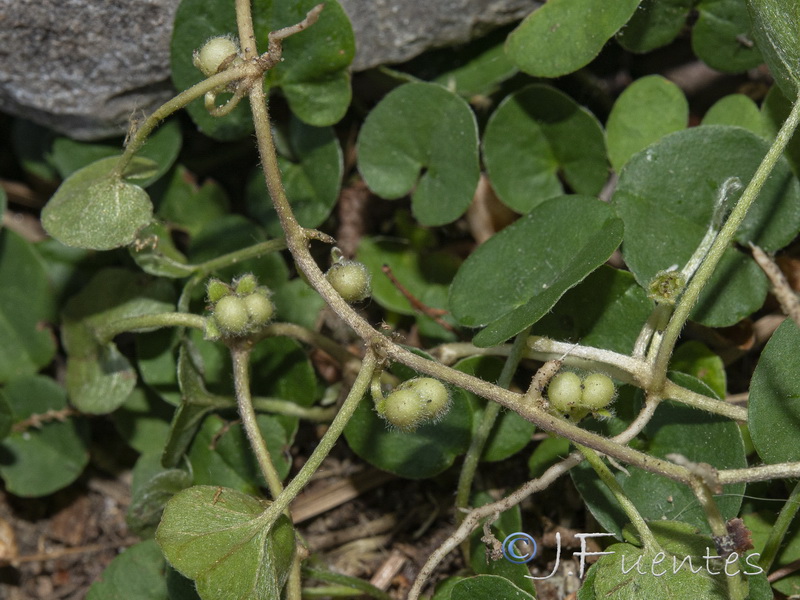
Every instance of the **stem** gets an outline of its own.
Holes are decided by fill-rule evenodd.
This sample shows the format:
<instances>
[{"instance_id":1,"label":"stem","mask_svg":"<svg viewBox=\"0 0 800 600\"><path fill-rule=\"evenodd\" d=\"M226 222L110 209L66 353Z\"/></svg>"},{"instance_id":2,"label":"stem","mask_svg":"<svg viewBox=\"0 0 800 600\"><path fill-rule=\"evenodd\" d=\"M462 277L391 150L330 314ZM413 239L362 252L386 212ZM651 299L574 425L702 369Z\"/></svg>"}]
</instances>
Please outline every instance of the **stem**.
<instances>
[{"instance_id":1,"label":"stem","mask_svg":"<svg viewBox=\"0 0 800 600\"><path fill-rule=\"evenodd\" d=\"M352 416L365 393L368 391L371 379L377 363L376 357L372 351L368 351L362 363L359 373L337 415L309 458L298 473L268 508L259 518L265 521L271 526L282 512L287 509L292 501L306 485L330 452Z\"/></svg>"},{"instance_id":2,"label":"stem","mask_svg":"<svg viewBox=\"0 0 800 600\"><path fill-rule=\"evenodd\" d=\"M194 100L219 87L223 87L232 82L246 77L250 69L234 66L199 82L163 104L146 119L136 130L119 160L115 169L116 174L121 177L126 168L135 154L144 144L147 138L160 122L171 114L184 107Z\"/></svg>"},{"instance_id":3,"label":"stem","mask_svg":"<svg viewBox=\"0 0 800 600\"><path fill-rule=\"evenodd\" d=\"M236 396L239 414L252 449L273 498L277 498L283 490L281 480L272 462L269 450L258 426L250 392L249 373L249 367L250 345L243 344L230 347L230 351L233 365L233 373Z\"/></svg>"},{"instance_id":4,"label":"stem","mask_svg":"<svg viewBox=\"0 0 800 600\"><path fill-rule=\"evenodd\" d=\"M633 503L628 499L619 483L605 464L593 450L576 444L577 448L592 467L603 482L610 490L638 533L645 550L650 553L656 553L661 551L661 547Z\"/></svg>"},{"instance_id":5,"label":"stem","mask_svg":"<svg viewBox=\"0 0 800 600\"><path fill-rule=\"evenodd\" d=\"M653 390L658 391L665 381L668 364L681 331L700 295L749 210L792 136L800 120L800 97L794 101L792 110L777 135L772 145L759 166L727 220L716 237L705 258L683 293L667 327L655 360L653 374Z\"/></svg>"},{"instance_id":6,"label":"stem","mask_svg":"<svg viewBox=\"0 0 800 600\"><path fill-rule=\"evenodd\" d=\"M205 330L206 318L192 313L174 312L167 312L123 318L101 326L95 330L95 336L100 344L107 344L117 335L130 331L148 331L165 327L192 327L201 330Z\"/></svg>"},{"instance_id":7,"label":"stem","mask_svg":"<svg viewBox=\"0 0 800 600\"><path fill-rule=\"evenodd\" d=\"M473 436L461 469L458 484L456 498L456 509L468 507L473 482L480 458L486 443L501 409L501 405L494 402L488 402L482 414L481 421L477 430ZM515 337L511 352L505 362L497 383L500 388L508 388L515 373L525 350L530 326ZM465 514L457 509L456 513L458 522L464 519Z\"/></svg>"},{"instance_id":8,"label":"stem","mask_svg":"<svg viewBox=\"0 0 800 600\"><path fill-rule=\"evenodd\" d=\"M296 324L290 323L274 323L269 325L260 332L254 341L258 341L267 337L275 337L279 336L288 337L295 339L320 349L328 354L343 365L351 362L360 361L359 357L352 353L342 346L333 340L319 333Z\"/></svg>"},{"instance_id":9,"label":"stem","mask_svg":"<svg viewBox=\"0 0 800 600\"><path fill-rule=\"evenodd\" d=\"M732 404L694 392L671 381L665 380L663 389L661 393L663 397L676 401L695 408L730 418L737 421L746 422L748 417L747 409L743 407Z\"/></svg>"},{"instance_id":10,"label":"stem","mask_svg":"<svg viewBox=\"0 0 800 600\"><path fill-rule=\"evenodd\" d=\"M252 258L257 258L266 254L283 250L287 247L284 238L276 238L263 242L238 250L234 251L196 265L198 272L206 275L212 272Z\"/></svg>"},{"instance_id":11,"label":"stem","mask_svg":"<svg viewBox=\"0 0 800 600\"><path fill-rule=\"evenodd\" d=\"M795 486L782 508L766 542L759 561L759 565L763 568L766 573L769 573L772 566L781 546L788 529L800 507L800 481Z\"/></svg>"},{"instance_id":12,"label":"stem","mask_svg":"<svg viewBox=\"0 0 800 600\"><path fill-rule=\"evenodd\" d=\"M236 18L240 45L244 55L245 60L249 60L258 56L253 24L250 0L236 0L235 5Z\"/></svg>"}]
</instances>

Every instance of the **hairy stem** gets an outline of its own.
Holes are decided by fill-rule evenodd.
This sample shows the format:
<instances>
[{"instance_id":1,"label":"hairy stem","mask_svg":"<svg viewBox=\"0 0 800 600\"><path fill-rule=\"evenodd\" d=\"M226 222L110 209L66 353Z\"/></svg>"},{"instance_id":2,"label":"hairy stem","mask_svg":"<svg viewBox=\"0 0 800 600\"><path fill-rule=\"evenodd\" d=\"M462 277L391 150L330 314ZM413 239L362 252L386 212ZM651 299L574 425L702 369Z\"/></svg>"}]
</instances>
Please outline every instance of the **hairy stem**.
<instances>
[{"instance_id":1,"label":"hairy stem","mask_svg":"<svg viewBox=\"0 0 800 600\"><path fill-rule=\"evenodd\" d=\"M795 486L786 502L784 504L775 522L764 547L763 551L759 560L759 565L763 568L765 572L769 573L780 549L786 534L800 507L800 481Z\"/></svg>"},{"instance_id":2,"label":"hairy stem","mask_svg":"<svg viewBox=\"0 0 800 600\"><path fill-rule=\"evenodd\" d=\"M249 343L233 344L230 349L233 366L233 374L238 411L252 450L257 460L259 467L273 498L277 498L283 490L281 480L272 462L269 450L258 426L256 414L254 409L250 390L249 361L251 347Z\"/></svg>"},{"instance_id":3,"label":"hairy stem","mask_svg":"<svg viewBox=\"0 0 800 600\"><path fill-rule=\"evenodd\" d=\"M203 331L206 323L206 318L192 313L176 312L167 312L123 318L104 325L97 328L94 333L96 338L100 344L109 343L115 336L125 332L136 331L149 331L166 327L192 327Z\"/></svg>"},{"instance_id":4,"label":"hairy stem","mask_svg":"<svg viewBox=\"0 0 800 600\"><path fill-rule=\"evenodd\" d=\"M655 359L653 374L653 390L658 391L665 381L668 364L681 331L705 286L713 274L725 251L728 247L751 206L758 196L763 186L782 154L800 121L800 97L795 101L791 111L768 151L727 220L714 240L703 261L690 281L680 299L666 329Z\"/></svg>"},{"instance_id":5,"label":"hairy stem","mask_svg":"<svg viewBox=\"0 0 800 600\"><path fill-rule=\"evenodd\" d=\"M493 402L488 402L482 414L481 421L477 430L473 436L461 469L457 488L456 501L456 508L466 508L469 504L469 500L473 482L480 458L491 431L500 412L501 406ZM526 347L530 326L516 336L511 352L505 362L496 385L501 388L508 388L517 369ZM464 513L456 511L458 521L463 519Z\"/></svg>"}]
</instances>

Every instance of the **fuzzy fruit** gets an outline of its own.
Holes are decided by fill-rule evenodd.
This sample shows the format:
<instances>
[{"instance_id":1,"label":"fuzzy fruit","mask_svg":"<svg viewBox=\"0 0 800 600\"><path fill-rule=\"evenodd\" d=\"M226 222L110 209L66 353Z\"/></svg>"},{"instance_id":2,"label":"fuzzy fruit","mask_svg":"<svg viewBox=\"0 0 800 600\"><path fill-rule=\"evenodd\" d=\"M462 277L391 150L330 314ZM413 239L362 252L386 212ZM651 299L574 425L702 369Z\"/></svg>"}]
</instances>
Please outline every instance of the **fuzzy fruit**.
<instances>
[{"instance_id":1,"label":"fuzzy fruit","mask_svg":"<svg viewBox=\"0 0 800 600\"><path fill-rule=\"evenodd\" d=\"M548 387L548 398L551 406L558 411L564 413L570 413L581 403L582 397L582 385L580 377L576 374L570 371L558 373L551 381Z\"/></svg>"},{"instance_id":2,"label":"fuzzy fruit","mask_svg":"<svg viewBox=\"0 0 800 600\"><path fill-rule=\"evenodd\" d=\"M417 394L420 400L424 416L426 420L435 420L443 416L449 408L450 402L450 396L446 387L439 381L433 378L415 378L402 383L397 389L410 390Z\"/></svg>"},{"instance_id":3,"label":"fuzzy fruit","mask_svg":"<svg viewBox=\"0 0 800 600\"><path fill-rule=\"evenodd\" d=\"M225 334L240 335L246 331L248 327L250 318L248 312L247 304L244 299L234 295L229 295L220 299L214 307L213 316L221 332Z\"/></svg>"},{"instance_id":4,"label":"fuzzy fruit","mask_svg":"<svg viewBox=\"0 0 800 600\"><path fill-rule=\"evenodd\" d=\"M362 263L355 261L344 261L335 264L330 268L326 274L326 278L331 285L342 297L348 303L358 302L370 295L370 276L366 266Z\"/></svg>"},{"instance_id":5,"label":"fuzzy fruit","mask_svg":"<svg viewBox=\"0 0 800 600\"><path fill-rule=\"evenodd\" d=\"M426 420L425 411L419 396L415 391L407 389L397 389L386 397L383 403L383 417L390 423L402 431L412 431L418 427L422 422Z\"/></svg>"},{"instance_id":6,"label":"fuzzy fruit","mask_svg":"<svg viewBox=\"0 0 800 600\"><path fill-rule=\"evenodd\" d=\"M203 72L203 74L209 77L217 73L218 69L227 58L238 53L238 46L233 40L227 37L215 37L208 40L199 51L195 51L194 60L195 66Z\"/></svg>"},{"instance_id":7,"label":"fuzzy fruit","mask_svg":"<svg viewBox=\"0 0 800 600\"><path fill-rule=\"evenodd\" d=\"M616 390L613 381L606 375L599 373L594 373L587 376L583 381L583 390L581 398L581 405L592 410L597 410L605 408L611 403L615 396Z\"/></svg>"},{"instance_id":8,"label":"fuzzy fruit","mask_svg":"<svg viewBox=\"0 0 800 600\"><path fill-rule=\"evenodd\" d=\"M271 318L274 312L274 306L270 299L265 295L257 293L253 293L243 298L249 318L250 324L254 326L260 326L266 324Z\"/></svg>"}]
</instances>

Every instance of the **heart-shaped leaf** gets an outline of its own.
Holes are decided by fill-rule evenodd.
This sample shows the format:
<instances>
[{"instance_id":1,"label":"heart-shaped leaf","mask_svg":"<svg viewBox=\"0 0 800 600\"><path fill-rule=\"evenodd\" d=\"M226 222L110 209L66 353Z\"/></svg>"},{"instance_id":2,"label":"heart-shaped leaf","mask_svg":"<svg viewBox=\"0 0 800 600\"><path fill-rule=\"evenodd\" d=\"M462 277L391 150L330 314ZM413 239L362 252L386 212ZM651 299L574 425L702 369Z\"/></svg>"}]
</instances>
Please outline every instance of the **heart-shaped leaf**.
<instances>
[{"instance_id":1,"label":"heart-shaped leaf","mask_svg":"<svg viewBox=\"0 0 800 600\"><path fill-rule=\"evenodd\" d=\"M269 529L260 517L269 504L237 491L215 486L195 486L177 493L167 504L155 537L168 561L182 574L196 581L197 590L202 600L274 600L279 598L293 560L295 549L295 534L289 519L284 515Z\"/></svg>"},{"instance_id":2,"label":"heart-shaped leaf","mask_svg":"<svg viewBox=\"0 0 800 600\"><path fill-rule=\"evenodd\" d=\"M59 188L42 211L42 223L47 232L65 245L97 250L107 250L129 244L135 239L137 233L150 222L152 215L152 204L148 195L141 187L126 180L133 179L141 180L152 176L159 168L156 163L148 159L135 157L123 178L115 172L119 158L110 157L91 164L72 174Z\"/></svg>"},{"instance_id":3,"label":"heart-shaped leaf","mask_svg":"<svg viewBox=\"0 0 800 600\"><path fill-rule=\"evenodd\" d=\"M453 314L461 324L471 327L488 326L472 340L476 345L487 346L503 342L535 322L551 309L566 291L574 286L605 261L618 245L622 237L622 223L615 218L609 205L595 198L575 195L554 198L543 203L479 247L461 266L450 288L450 306ZM511 263L515 266L511 272L507 268Z\"/></svg>"},{"instance_id":4,"label":"heart-shaped leaf","mask_svg":"<svg viewBox=\"0 0 800 600\"><path fill-rule=\"evenodd\" d=\"M597 56L605 44L632 16L641 0L618 0L611 2L604 0L549 0L546 4L532 13L509 36L506 47L507 53L520 69L532 75L542 77L557 77L573 72L584 66Z\"/></svg>"},{"instance_id":5,"label":"heart-shaped leaf","mask_svg":"<svg viewBox=\"0 0 800 600\"><path fill-rule=\"evenodd\" d=\"M709 227L717 198L724 183L732 177L738 177L744 189L767 151L767 141L739 127L703 126L680 131L667 136L631 158L622 171L613 200L619 215L626 224L623 251L627 264L643 288L660 271L675 265L682 267L694 252ZM760 307L766 294L766 279L751 259L737 250L729 249L693 311L692 318L710 326L731 325ZM800 227L800 186L784 159L780 159L736 235L736 241L743 244L751 242L770 250L780 249L791 241ZM726 201L731 207L741 194L741 190L728 193Z\"/></svg>"},{"instance_id":6,"label":"heart-shaped leaf","mask_svg":"<svg viewBox=\"0 0 800 600\"><path fill-rule=\"evenodd\" d=\"M351 93L348 69L355 52L353 32L347 15L335 0L328 0L317 22L307 30L290 37L283 42L283 61L266 73L265 87L280 87L294 113L306 123L319 127L334 124L340 120L350 103ZM193 52L201 47L211 37L234 34L237 30L234 5L213 0L185 0L180 3L175 19L171 47L172 78L176 88L182 90L202 80L204 75L192 64ZM270 32L300 22L318 2L314 0L299 0L292 2L278 2L271 0L256 0L252 5L255 32L259 50L264 53L267 49L267 37ZM236 139L247 135L253 128L247 102L243 102L228 115L221 118L212 117L204 107L202 98L188 105L189 114L205 134L220 140ZM231 95L221 94L218 104Z\"/></svg>"},{"instance_id":7,"label":"heart-shaped leaf","mask_svg":"<svg viewBox=\"0 0 800 600\"><path fill-rule=\"evenodd\" d=\"M539 203L565 192L561 176L576 193L594 195L600 192L609 174L602 128L594 116L563 93L547 85L531 85L509 96L501 103L488 122L483 139L483 157L495 192L505 204L520 213L526 213Z\"/></svg>"},{"instance_id":8,"label":"heart-shaped leaf","mask_svg":"<svg viewBox=\"0 0 800 600\"><path fill-rule=\"evenodd\" d=\"M453 221L464 213L472 200L479 177L477 124L469 105L461 98L436 84L422 83L409 83L392 91L370 112L361 130L358 141L358 168L370 189L380 196L389 199L399 198L412 191L412 210L417 220L424 225L442 225Z\"/></svg>"}]
</instances>

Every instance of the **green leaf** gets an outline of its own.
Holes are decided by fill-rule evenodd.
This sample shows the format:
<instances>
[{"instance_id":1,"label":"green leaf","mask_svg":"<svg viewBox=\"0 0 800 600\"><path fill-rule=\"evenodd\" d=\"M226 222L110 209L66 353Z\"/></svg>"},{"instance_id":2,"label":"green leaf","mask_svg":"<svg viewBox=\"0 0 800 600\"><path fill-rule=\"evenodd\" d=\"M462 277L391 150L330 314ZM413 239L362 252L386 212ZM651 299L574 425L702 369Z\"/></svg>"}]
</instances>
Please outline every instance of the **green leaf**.
<instances>
[{"instance_id":1,"label":"green leaf","mask_svg":"<svg viewBox=\"0 0 800 600\"><path fill-rule=\"evenodd\" d=\"M42 211L42 223L47 232L65 245L97 250L106 250L130 244L135 238L137 233L150 222L152 215L152 206L149 195L139 186L123 179L148 179L157 170L158 165L150 159L135 157L122 178L115 171L119 158L110 157L91 164L74 173L65 180Z\"/></svg>"},{"instance_id":2,"label":"green leaf","mask_svg":"<svg viewBox=\"0 0 800 600\"><path fill-rule=\"evenodd\" d=\"M716 469L743 468L747 463L741 434L736 424L726 419L696 410L670 401L660 405L653 418L644 429L638 448L652 456L664 458L669 454L679 454L691 461L709 463ZM633 466L626 466L627 472L615 470L615 476L628 498L632 501L644 519L652 521L679 519L707 533L709 528L705 514L690 489L686 486ZM581 495L595 517L603 528L619 536L628 519L606 487L601 483L592 469L586 465L580 465L570 472ZM742 501L744 484L725 485L723 495L714 498L725 519L736 516ZM689 375L673 372L670 378L680 385L714 397L713 391ZM629 423L635 413L624 419Z\"/></svg>"},{"instance_id":3,"label":"green leaf","mask_svg":"<svg viewBox=\"0 0 800 600\"><path fill-rule=\"evenodd\" d=\"M7 208L7 196L5 190L2 188L0 188L0 231L4 227L3 222L3 218Z\"/></svg>"},{"instance_id":4,"label":"green leaf","mask_svg":"<svg viewBox=\"0 0 800 600\"><path fill-rule=\"evenodd\" d=\"M494 462L504 460L522 450L530 441L535 429L534 425L515 412L503 410L499 415L486 442L481 457L481 461ZM453 365L454 369L476 376L493 383L497 381L502 369L503 361L495 357L481 356L477 356L464 359ZM487 401L469 392L465 393L472 407L474 428L478 428Z\"/></svg>"},{"instance_id":5,"label":"green leaf","mask_svg":"<svg viewBox=\"0 0 800 600\"><path fill-rule=\"evenodd\" d=\"M67 178L77 171L99 160L118 155L123 144L121 138L110 143L97 143L83 142L64 137L54 139L50 159L62 178ZM178 119L170 119L161 125L150 135L142 148L136 153L136 157L149 159L158 165L153 174L137 183L140 187L146 188L165 174L175 162L181 149L183 139Z\"/></svg>"},{"instance_id":6,"label":"green leaf","mask_svg":"<svg viewBox=\"0 0 800 600\"><path fill-rule=\"evenodd\" d=\"M505 48L510 57L521 70L531 75L542 77L558 77L580 69L597 56L605 44L635 13L640 0L618 0L614 2L603 0L551 0L529 15L510 35Z\"/></svg>"},{"instance_id":7,"label":"green leaf","mask_svg":"<svg viewBox=\"0 0 800 600\"><path fill-rule=\"evenodd\" d=\"M169 432L169 422L173 413L173 407L165 402L151 390L143 388L135 388L119 409L112 414L112 420L122 438L139 453L152 452L160 452L163 448Z\"/></svg>"},{"instance_id":8,"label":"green leaf","mask_svg":"<svg viewBox=\"0 0 800 600\"><path fill-rule=\"evenodd\" d=\"M752 533L753 551L756 555L751 560L756 559L763 553L765 545L774 526L778 512L769 511L742 515L747 528ZM796 519L787 532L780 549L776 556L771 569L773 572L786 567L800 559L800 538ZM776 580L773 585L776 590L788 596L800 593L800 574L794 573ZM773 595L765 597L771 600Z\"/></svg>"},{"instance_id":9,"label":"green leaf","mask_svg":"<svg viewBox=\"0 0 800 600\"><path fill-rule=\"evenodd\" d=\"M786 319L772 336L763 351L751 380L748 420L748 426L752 440L761 459L768 463L793 462L800 460L800 447L796 442L800 429L800 364L795 358L800 338L800 331L791 319Z\"/></svg>"},{"instance_id":10,"label":"green leaf","mask_svg":"<svg viewBox=\"0 0 800 600\"><path fill-rule=\"evenodd\" d=\"M274 600L278 598L289 574L295 551L295 535L290 521L283 514L269 530L259 518L267 507L267 503L236 491L215 486L196 486L177 493L167 504L156 537L168 561L182 574L196 581L198 593L203 600Z\"/></svg>"},{"instance_id":11,"label":"green leaf","mask_svg":"<svg viewBox=\"0 0 800 600\"><path fill-rule=\"evenodd\" d=\"M615 103L608 118L607 129L607 141L609 158L615 170L619 171L633 155L670 133L686 128L689 114L688 102L682 91L678 86L659 75L650 75L637 80L624 90Z\"/></svg>"},{"instance_id":12,"label":"green leaf","mask_svg":"<svg viewBox=\"0 0 800 600\"><path fill-rule=\"evenodd\" d=\"M217 415L209 415L204 421L194 440L188 456L195 474L193 484L217 484L252 494L258 493L258 489L266 485L241 424L231 424ZM286 433L275 417L264 415L257 415L257 423L270 452L273 464L281 479L287 475L291 466L285 452L288 442Z\"/></svg>"},{"instance_id":13,"label":"green leaf","mask_svg":"<svg viewBox=\"0 0 800 600\"><path fill-rule=\"evenodd\" d=\"M58 179L58 175L49 158L52 148L53 141L56 135L52 130L27 120L15 117L11 122L10 143L16 158L26 173L31 175L36 179L55 183Z\"/></svg>"},{"instance_id":14,"label":"green leaf","mask_svg":"<svg viewBox=\"0 0 800 600\"><path fill-rule=\"evenodd\" d=\"M761 108L761 112L765 128L768 132L767 138L774 138L787 118L792 108L792 104L781 92L779 86L772 86L762 104ZM800 171L800 134L796 130L794 134L790 139L784 152L784 154L792 167L796 176Z\"/></svg>"},{"instance_id":15,"label":"green leaf","mask_svg":"<svg viewBox=\"0 0 800 600\"><path fill-rule=\"evenodd\" d=\"M417 298L426 305L440 309L446 308L446 298L443 302L441 297L446 291L459 266L459 261L453 254L442 251L419 249L402 240L379 237L363 237L360 242L358 250L358 260L364 263L372 275L371 286L373 299L385 309L405 315L415 315L416 311L407 298L381 271L383 265L388 265L396 279Z\"/></svg>"},{"instance_id":16,"label":"green leaf","mask_svg":"<svg viewBox=\"0 0 800 600\"><path fill-rule=\"evenodd\" d=\"M322 128L309 126L292 116L285 142L277 147L281 150L278 160L287 197L301 226L309 228L318 227L328 218L338 199L343 169L342 151L333 129L329 127ZM284 234L267 190L263 171L259 168L253 175L248 184L246 199L248 210L265 228L269 236L278 237Z\"/></svg>"},{"instance_id":17,"label":"green leaf","mask_svg":"<svg viewBox=\"0 0 800 600\"><path fill-rule=\"evenodd\" d=\"M283 43L283 61L266 73L265 88L281 88L293 112L304 122L318 127L330 125L339 121L350 103L351 95L348 67L354 55L354 39L349 20L337 1L331 0L326 3L317 23L305 31L286 39ZM171 66L173 83L178 90L186 89L203 79L203 75L192 63L193 52L201 47L211 37L236 33L237 29L233 4L220 5L216 0L182 0L176 13L171 44ZM267 51L267 36L271 31L299 23L316 4L316 0L299 0L291 3L256 0L252 6L257 44L261 52ZM245 100L228 115L221 118L213 117L205 110L202 97L187 106L190 115L204 133L218 140L231 140L246 136L252 129L252 119ZM231 94L221 94L219 104Z\"/></svg>"},{"instance_id":18,"label":"green leaf","mask_svg":"<svg viewBox=\"0 0 800 600\"><path fill-rule=\"evenodd\" d=\"M594 195L600 192L608 176L608 167L605 155L605 145L602 128L594 116L560 91L545 85L532 85L510 95L501 103L488 122L483 140L483 156L493 188L502 201L517 212L526 213L546 199L560 195L565 191L560 177L577 193Z\"/></svg>"},{"instance_id":19,"label":"green leaf","mask_svg":"<svg viewBox=\"0 0 800 600\"><path fill-rule=\"evenodd\" d=\"M157 214L168 226L188 231L191 237L196 236L205 226L213 223L230 212L230 203L224 191L218 184L211 180L204 181L201 185L196 183L193 176L185 167L178 165L173 171L172 175L166 184L166 188L157 208Z\"/></svg>"},{"instance_id":20,"label":"green leaf","mask_svg":"<svg viewBox=\"0 0 800 600\"><path fill-rule=\"evenodd\" d=\"M181 469L162 469L160 463L160 458L158 454L145 454L140 457L134 469L134 482L132 486L131 501L126 514L126 522L131 531L142 537L152 537L161 518L162 513L167 501L180 491L192 486L192 475L185 470Z\"/></svg>"},{"instance_id":21,"label":"green leaf","mask_svg":"<svg viewBox=\"0 0 800 600\"><path fill-rule=\"evenodd\" d=\"M13 432L0 443L0 473L9 492L21 497L36 497L48 495L72 483L82 472L88 462L88 434L85 422L77 419L47 420L38 428L28 426L24 431ZM31 376L16 379L7 384L0 392L11 409L15 423L19 423L35 415L43 415L51 411L64 411L67 407L66 396L63 389L51 379L41 376Z\"/></svg>"},{"instance_id":22,"label":"green leaf","mask_svg":"<svg viewBox=\"0 0 800 600\"><path fill-rule=\"evenodd\" d=\"M148 274L160 277L181 278L187 277L193 274L197 268L187 264L186 258L175 246L170 232L163 223L153 222L140 231L129 249L132 258L141 269Z\"/></svg>"},{"instance_id":23,"label":"green leaf","mask_svg":"<svg viewBox=\"0 0 800 600\"><path fill-rule=\"evenodd\" d=\"M763 61L759 48L755 46L746 7L742 0L700 0L696 7L699 12L699 17L693 28L692 37L692 47L697 56L712 68L727 72L741 72L758 66Z\"/></svg>"},{"instance_id":24,"label":"green leaf","mask_svg":"<svg viewBox=\"0 0 800 600\"><path fill-rule=\"evenodd\" d=\"M622 170L613 201L619 215L625 223L624 258L640 285L645 287L656 273L673 265L684 266L705 234L711 221L715 201L724 183L731 177L738 177L744 189L767 151L768 142L739 127L701 126L671 134L633 157ZM764 301L767 287L766 279L751 259L737 250L728 249L710 282L705 288L691 318L711 326L729 326L758 309ZM745 246L749 241L771 250L780 249L793 239L800 225L800 187L785 160L780 159L734 239ZM741 189L729 194L727 201L731 207L741 194Z\"/></svg>"},{"instance_id":25,"label":"green leaf","mask_svg":"<svg viewBox=\"0 0 800 600\"><path fill-rule=\"evenodd\" d=\"M455 388L451 395L451 409L440 421L423 425L412 432L404 432L390 427L385 420L377 415L372 398L368 395L363 398L344 431L344 435L350 448L363 459L381 469L409 479L423 479L433 477L450 467L458 456L466 452L470 441L473 423L470 406L463 390ZM392 368L405 380L417 375L405 366L396 365Z\"/></svg>"},{"instance_id":26,"label":"green leaf","mask_svg":"<svg viewBox=\"0 0 800 600\"><path fill-rule=\"evenodd\" d=\"M754 37L763 56L783 94L788 98L796 98L800 89L800 4L779 0L747 0L747 5L752 23Z\"/></svg>"},{"instance_id":27,"label":"green leaf","mask_svg":"<svg viewBox=\"0 0 800 600\"><path fill-rule=\"evenodd\" d=\"M316 325L320 312L326 304L319 294L304 281L300 277L289 281L284 285L274 290L272 300L276 307L277 320L295 323L313 330Z\"/></svg>"},{"instance_id":28,"label":"green leaf","mask_svg":"<svg viewBox=\"0 0 800 600\"><path fill-rule=\"evenodd\" d=\"M99 580L91 585L85 600L170 600L165 579L166 563L160 549L155 541L147 540L133 545L115 558L104 571Z\"/></svg>"},{"instance_id":29,"label":"green leaf","mask_svg":"<svg viewBox=\"0 0 800 600\"><path fill-rule=\"evenodd\" d=\"M449 297L452 314L461 324L472 327L489 326L472 341L479 346L490 346L504 341L535 322L551 309L566 291L577 284L607 259L617 246L622 236L622 223L613 216L610 206L594 198L576 195L559 197L547 201L482 244L463 264L452 283ZM507 267L512 264L515 272L510 277Z\"/></svg>"},{"instance_id":30,"label":"green leaf","mask_svg":"<svg viewBox=\"0 0 800 600\"><path fill-rule=\"evenodd\" d=\"M52 332L42 326L42 322L52 317L52 293L43 261L33 246L17 234L4 229L0 234L0 338L3 342L0 346L0 383L5 383L17 377L34 374L51 361L55 353L55 342Z\"/></svg>"},{"instance_id":31,"label":"green leaf","mask_svg":"<svg viewBox=\"0 0 800 600\"><path fill-rule=\"evenodd\" d=\"M535 324L531 333L548 337L606 349L625 354L631 353L640 331L653 309L653 302L649 299L630 273L603 265L566 293L551 310Z\"/></svg>"},{"instance_id":32,"label":"green leaf","mask_svg":"<svg viewBox=\"0 0 800 600\"><path fill-rule=\"evenodd\" d=\"M730 94L717 101L705 114L702 121L702 125L729 125L742 127L764 138L771 137L756 103L744 94Z\"/></svg>"},{"instance_id":33,"label":"green leaf","mask_svg":"<svg viewBox=\"0 0 800 600\"><path fill-rule=\"evenodd\" d=\"M479 575L459 580L452 588L450 595L450 600L533 600L534 596L522 590L507 579L496 575Z\"/></svg>"},{"instance_id":34,"label":"green leaf","mask_svg":"<svg viewBox=\"0 0 800 600\"><path fill-rule=\"evenodd\" d=\"M706 345L697 341L689 341L680 345L675 351L670 362L670 369L688 374L701 380L713 390L716 396L724 398L727 392L725 367L722 358L709 349Z\"/></svg>"},{"instance_id":35,"label":"green leaf","mask_svg":"<svg viewBox=\"0 0 800 600\"><path fill-rule=\"evenodd\" d=\"M479 177L477 125L472 111L464 100L436 84L424 83L409 83L393 90L368 115L360 132L358 142L358 168L371 190L380 196L389 199L399 198L412 191L412 210L417 220L424 225L441 225L452 222L464 213L471 202Z\"/></svg>"},{"instance_id":36,"label":"green leaf","mask_svg":"<svg viewBox=\"0 0 800 600\"><path fill-rule=\"evenodd\" d=\"M642 0L637 10L625 26L617 35L617 41L627 50L637 53L645 53L668 44L675 39L684 27L690 11L696 0Z\"/></svg>"},{"instance_id":37,"label":"green leaf","mask_svg":"<svg viewBox=\"0 0 800 600\"><path fill-rule=\"evenodd\" d=\"M134 388L136 381L136 373L125 356L120 353L113 342L101 346L93 333L97 328L124 318L170 311L174 310L173 290L166 280L153 280L122 269L107 269L99 271L85 287L66 304L63 315L62 338L67 351L67 390L73 404L81 411L98 414L111 412L123 404Z\"/></svg>"},{"instance_id":38,"label":"green leaf","mask_svg":"<svg viewBox=\"0 0 800 600\"><path fill-rule=\"evenodd\" d=\"M551 437L543 440L538 444L528 460L528 469L530 478L538 478L551 466L555 464L568 455L570 451L570 443L568 439L557 437Z\"/></svg>"}]
</instances>

